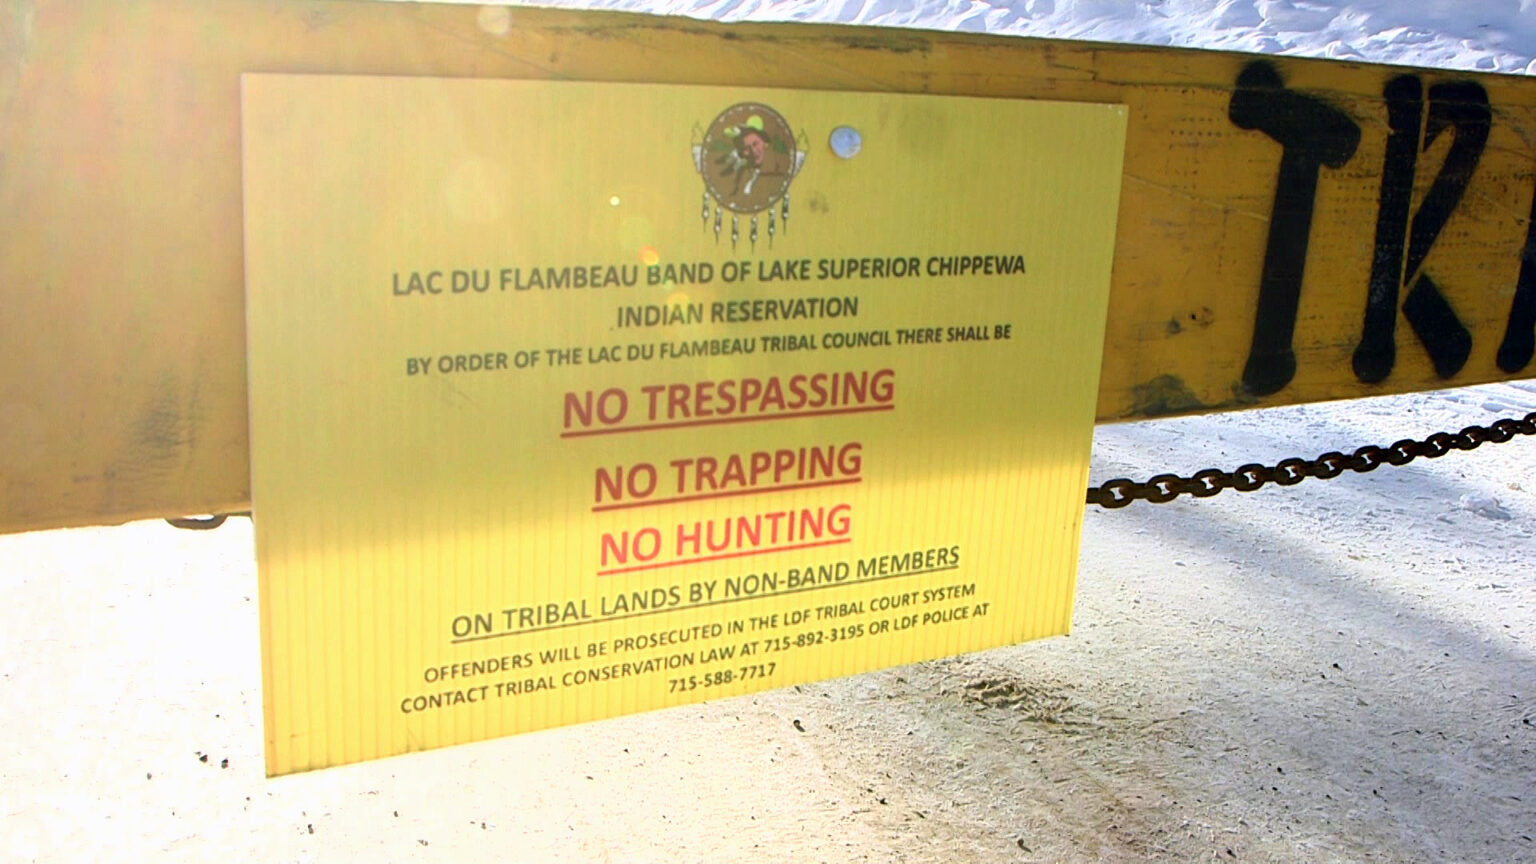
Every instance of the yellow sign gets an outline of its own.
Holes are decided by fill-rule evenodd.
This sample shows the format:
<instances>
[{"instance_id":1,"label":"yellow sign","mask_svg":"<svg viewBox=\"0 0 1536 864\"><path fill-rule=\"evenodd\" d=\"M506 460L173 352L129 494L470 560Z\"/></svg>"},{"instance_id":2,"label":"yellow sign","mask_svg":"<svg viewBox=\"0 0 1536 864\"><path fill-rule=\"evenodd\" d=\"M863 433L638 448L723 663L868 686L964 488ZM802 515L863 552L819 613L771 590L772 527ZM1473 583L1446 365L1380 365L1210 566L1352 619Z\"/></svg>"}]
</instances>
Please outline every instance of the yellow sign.
<instances>
[{"instance_id":1,"label":"yellow sign","mask_svg":"<svg viewBox=\"0 0 1536 864\"><path fill-rule=\"evenodd\" d=\"M243 80L243 141L253 498L260 569L268 773L287 773L836 676L1067 631L1114 242L1126 114L1116 105L711 87L249 74Z\"/></svg>"}]
</instances>

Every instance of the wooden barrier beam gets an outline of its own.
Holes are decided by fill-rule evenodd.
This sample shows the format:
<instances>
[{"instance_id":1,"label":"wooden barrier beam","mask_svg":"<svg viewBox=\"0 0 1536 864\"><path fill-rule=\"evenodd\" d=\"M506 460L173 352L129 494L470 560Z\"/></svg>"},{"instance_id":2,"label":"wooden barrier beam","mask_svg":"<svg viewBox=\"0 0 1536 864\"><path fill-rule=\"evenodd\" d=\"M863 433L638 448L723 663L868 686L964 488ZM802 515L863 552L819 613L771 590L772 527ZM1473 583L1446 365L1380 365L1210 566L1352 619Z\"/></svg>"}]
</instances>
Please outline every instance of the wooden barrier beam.
<instances>
[{"instance_id":1,"label":"wooden barrier beam","mask_svg":"<svg viewBox=\"0 0 1536 864\"><path fill-rule=\"evenodd\" d=\"M1131 114L1098 417L1110 421L1422 390L1529 376L1536 317L1536 247L1529 238L1536 180L1536 81L1516 77L1170 49L820 25L724 24L611 13L321 0L10 0L0 16L0 532L121 521L132 518L245 509L249 499L242 279L239 74L246 71L600 80L907 92L1126 103ZM1029 154L1000 152L996 172Z\"/></svg>"}]
</instances>

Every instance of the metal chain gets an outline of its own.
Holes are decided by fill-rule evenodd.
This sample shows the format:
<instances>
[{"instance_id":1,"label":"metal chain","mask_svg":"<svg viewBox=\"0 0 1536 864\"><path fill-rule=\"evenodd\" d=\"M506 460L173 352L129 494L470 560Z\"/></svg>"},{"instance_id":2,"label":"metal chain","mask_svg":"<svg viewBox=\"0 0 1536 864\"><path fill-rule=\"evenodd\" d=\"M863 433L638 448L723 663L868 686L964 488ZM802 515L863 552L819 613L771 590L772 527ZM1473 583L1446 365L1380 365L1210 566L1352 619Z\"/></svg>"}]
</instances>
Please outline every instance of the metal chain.
<instances>
[{"instance_id":1,"label":"metal chain","mask_svg":"<svg viewBox=\"0 0 1536 864\"><path fill-rule=\"evenodd\" d=\"M165 521L174 527L186 530L213 530L223 525L230 514L221 513L200 517L190 517L168 518Z\"/></svg>"},{"instance_id":2,"label":"metal chain","mask_svg":"<svg viewBox=\"0 0 1536 864\"><path fill-rule=\"evenodd\" d=\"M1453 450L1473 450L1485 442L1504 443L1517 435L1536 435L1536 411L1519 420L1508 418L1498 420L1487 427L1469 426L1457 433L1439 432L1421 441L1405 439L1384 448L1372 445L1359 448L1351 456L1336 452L1325 453L1312 460L1293 458L1284 460L1271 467L1253 463L1244 465L1231 472L1208 468L1186 478L1173 474L1159 474L1142 483L1125 478L1111 480L1087 491L1086 503L1108 509L1119 509L1139 500L1164 504L1184 494L1206 499L1230 488L1244 493L1253 491L1271 482L1284 486L1292 486L1307 478L1330 479L1348 470L1364 473L1372 471L1383 464L1404 465L1419 457L1437 458Z\"/></svg>"},{"instance_id":3,"label":"metal chain","mask_svg":"<svg viewBox=\"0 0 1536 864\"><path fill-rule=\"evenodd\" d=\"M234 511L236 512L221 513L195 517L166 518L165 521L174 527L186 530L213 530L223 525L229 517L236 516L251 517L251 511Z\"/></svg>"},{"instance_id":4,"label":"metal chain","mask_svg":"<svg viewBox=\"0 0 1536 864\"><path fill-rule=\"evenodd\" d=\"M1402 466L1419 457L1438 458L1453 450L1472 450L1484 443L1504 443L1519 435L1536 435L1536 411L1521 419L1503 418L1486 427L1474 425L1455 433L1439 432L1421 441L1403 439L1387 447L1370 445L1359 448L1350 456L1333 450L1310 460L1295 458L1283 460L1272 467L1250 462L1230 472L1214 468L1204 469L1187 478L1174 474L1159 474L1142 483L1120 477L1087 490L1086 503L1108 509L1119 509L1139 500L1164 504L1186 494L1199 498L1212 497L1227 489L1250 493L1272 482L1282 486L1294 486L1306 478L1331 479L1348 470L1364 473L1372 471L1383 464ZM229 515L249 515L249 511L233 514L221 514L200 518L166 519L175 527L193 530L207 530L219 527Z\"/></svg>"}]
</instances>

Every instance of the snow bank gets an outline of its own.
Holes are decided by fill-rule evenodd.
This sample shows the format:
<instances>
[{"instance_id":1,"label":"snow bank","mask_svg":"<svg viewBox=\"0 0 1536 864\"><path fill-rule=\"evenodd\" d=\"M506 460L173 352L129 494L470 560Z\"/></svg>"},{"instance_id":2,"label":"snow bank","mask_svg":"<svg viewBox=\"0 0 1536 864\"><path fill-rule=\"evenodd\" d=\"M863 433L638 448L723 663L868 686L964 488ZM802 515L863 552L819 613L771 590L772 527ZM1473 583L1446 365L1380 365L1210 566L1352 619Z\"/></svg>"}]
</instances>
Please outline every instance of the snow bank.
<instances>
[{"instance_id":1,"label":"snow bank","mask_svg":"<svg viewBox=\"0 0 1536 864\"><path fill-rule=\"evenodd\" d=\"M534 5L619 10L732 21L780 21L831 22L1199 48L1344 59L1483 71L1536 73L1536 0L1183 0L850 0L815 3L772 0L542 0Z\"/></svg>"}]
</instances>

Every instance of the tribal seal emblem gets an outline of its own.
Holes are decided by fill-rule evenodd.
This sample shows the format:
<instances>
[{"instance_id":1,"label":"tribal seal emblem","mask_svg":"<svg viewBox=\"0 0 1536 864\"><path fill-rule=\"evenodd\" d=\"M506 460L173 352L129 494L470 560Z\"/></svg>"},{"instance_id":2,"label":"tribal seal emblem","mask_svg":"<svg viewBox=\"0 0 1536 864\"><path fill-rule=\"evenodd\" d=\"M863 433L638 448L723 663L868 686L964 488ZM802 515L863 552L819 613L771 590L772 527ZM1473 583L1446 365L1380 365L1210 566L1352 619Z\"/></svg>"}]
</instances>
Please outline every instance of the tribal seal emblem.
<instances>
[{"instance_id":1,"label":"tribal seal emblem","mask_svg":"<svg viewBox=\"0 0 1536 864\"><path fill-rule=\"evenodd\" d=\"M778 230L787 230L790 209L789 186L802 167L806 154L802 132L798 139L783 116L764 104L747 102L734 105L722 111L701 134L696 126L692 149L695 166L704 183L702 216L707 231L712 221L717 243L721 236L725 211L730 211L730 237L733 249L739 240L741 217L749 218L748 237L754 248L759 235L759 216L766 213L766 229L770 243Z\"/></svg>"}]
</instances>

